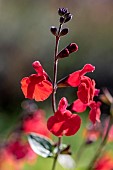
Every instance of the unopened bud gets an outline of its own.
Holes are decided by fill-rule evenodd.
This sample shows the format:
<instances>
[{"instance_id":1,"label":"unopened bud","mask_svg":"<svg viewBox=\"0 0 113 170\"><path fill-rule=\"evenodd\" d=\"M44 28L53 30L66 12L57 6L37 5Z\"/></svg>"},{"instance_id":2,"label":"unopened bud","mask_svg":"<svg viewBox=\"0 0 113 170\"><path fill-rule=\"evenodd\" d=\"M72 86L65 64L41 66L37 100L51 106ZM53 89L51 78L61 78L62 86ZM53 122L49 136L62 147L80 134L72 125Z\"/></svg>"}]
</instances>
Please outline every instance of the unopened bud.
<instances>
[{"instance_id":1,"label":"unopened bud","mask_svg":"<svg viewBox=\"0 0 113 170\"><path fill-rule=\"evenodd\" d=\"M50 29L51 33L56 36L57 34L57 28L54 26L53 25Z\"/></svg>"},{"instance_id":2,"label":"unopened bud","mask_svg":"<svg viewBox=\"0 0 113 170\"><path fill-rule=\"evenodd\" d=\"M76 52L78 49L78 45L76 43L72 43L68 45L67 48L69 51L69 53Z\"/></svg>"},{"instance_id":3,"label":"unopened bud","mask_svg":"<svg viewBox=\"0 0 113 170\"><path fill-rule=\"evenodd\" d=\"M58 60L60 58L64 58L69 56L69 52L67 48L63 49L62 52L61 50L57 56Z\"/></svg>"},{"instance_id":4,"label":"unopened bud","mask_svg":"<svg viewBox=\"0 0 113 170\"><path fill-rule=\"evenodd\" d=\"M62 16L67 13L68 9L66 8L60 8L58 9L58 13L61 17Z\"/></svg>"},{"instance_id":5,"label":"unopened bud","mask_svg":"<svg viewBox=\"0 0 113 170\"><path fill-rule=\"evenodd\" d=\"M66 19L62 16L61 18L60 16L60 23L63 24L65 20Z\"/></svg>"},{"instance_id":6,"label":"unopened bud","mask_svg":"<svg viewBox=\"0 0 113 170\"><path fill-rule=\"evenodd\" d=\"M67 34L69 29L68 28L64 28L64 30L63 28L60 34L60 36L63 36Z\"/></svg>"},{"instance_id":7,"label":"unopened bud","mask_svg":"<svg viewBox=\"0 0 113 170\"><path fill-rule=\"evenodd\" d=\"M65 17L65 19L64 23L65 23L72 19L72 15L69 13L67 13ZM68 15L67 16L67 14L68 14Z\"/></svg>"}]
</instances>

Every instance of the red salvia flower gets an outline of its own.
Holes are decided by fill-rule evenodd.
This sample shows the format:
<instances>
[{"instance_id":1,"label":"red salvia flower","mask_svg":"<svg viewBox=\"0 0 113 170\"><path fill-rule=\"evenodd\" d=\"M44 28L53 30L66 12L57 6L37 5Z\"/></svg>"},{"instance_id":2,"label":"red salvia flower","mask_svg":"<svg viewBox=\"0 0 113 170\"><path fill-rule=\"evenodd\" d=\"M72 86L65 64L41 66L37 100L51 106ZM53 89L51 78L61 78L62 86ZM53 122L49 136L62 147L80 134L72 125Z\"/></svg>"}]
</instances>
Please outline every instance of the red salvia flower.
<instances>
[{"instance_id":1,"label":"red salvia flower","mask_svg":"<svg viewBox=\"0 0 113 170\"><path fill-rule=\"evenodd\" d=\"M85 74L89 72L93 72L95 69L95 67L90 64L86 64L83 68L83 69L77 71L72 73L73 74L69 74L69 75L58 82L58 87L64 87L69 86L76 87L80 84L81 80L81 79Z\"/></svg>"},{"instance_id":2,"label":"red salvia flower","mask_svg":"<svg viewBox=\"0 0 113 170\"><path fill-rule=\"evenodd\" d=\"M73 135L78 131L80 127L81 121L80 117L76 114L72 114L69 110L67 110L68 103L66 98L64 97L60 100L59 104L58 109L55 113L54 116L52 116L48 119L47 126L49 130L50 131L55 135L59 137L60 137L64 135L69 136Z\"/></svg>"},{"instance_id":3,"label":"red salvia flower","mask_svg":"<svg viewBox=\"0 0 113 170\"><path fill-rule=\"evenodd\" d=\"M43 136L50 137L50 133L47 128L45 114L43 110L38 110L34 112L32 116L28 116L23 122L23 131L28 134L28 133L32 133L32 132L43 135Z\"/></svg>"},{"instance_id":4,"label":"red salvia flower","mask_svg":"<svg viewBox=\"0 0 113 170\"><path fill-rule=\"evenodd\" d=\"M21 81L21 88L26 98L33 99L35 99L37 101L42 101L48 98L52 92L52 84L49 80L49 78L47 74L42 67L39 61L36 61L32 64L34 68L37 73L35 74L33 74L28 77L23 78Z\"/></svg>"}]
</instances>

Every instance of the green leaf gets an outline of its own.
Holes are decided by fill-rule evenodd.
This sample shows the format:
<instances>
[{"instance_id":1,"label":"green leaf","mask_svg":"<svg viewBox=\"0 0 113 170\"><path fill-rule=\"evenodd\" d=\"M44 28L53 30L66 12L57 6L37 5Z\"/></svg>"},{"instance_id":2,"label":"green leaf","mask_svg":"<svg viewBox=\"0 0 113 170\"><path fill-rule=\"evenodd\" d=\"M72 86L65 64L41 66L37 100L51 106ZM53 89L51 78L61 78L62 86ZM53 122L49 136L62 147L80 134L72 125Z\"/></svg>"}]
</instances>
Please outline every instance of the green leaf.
<instances>
[{"instance_id":1,"label":"green leaf","mask_svg":"<svg viewBox=\"0 0 113 170\"><path fill-rule=\"evenodd\" d=\"M54 156L53 155L52 150L53 152L53 145L52 141L48 138L39 134L31 133L28 135L28 140L31 147L34 152L39 155L45 158L50 157Z\"/></svg>"}]
</instances>

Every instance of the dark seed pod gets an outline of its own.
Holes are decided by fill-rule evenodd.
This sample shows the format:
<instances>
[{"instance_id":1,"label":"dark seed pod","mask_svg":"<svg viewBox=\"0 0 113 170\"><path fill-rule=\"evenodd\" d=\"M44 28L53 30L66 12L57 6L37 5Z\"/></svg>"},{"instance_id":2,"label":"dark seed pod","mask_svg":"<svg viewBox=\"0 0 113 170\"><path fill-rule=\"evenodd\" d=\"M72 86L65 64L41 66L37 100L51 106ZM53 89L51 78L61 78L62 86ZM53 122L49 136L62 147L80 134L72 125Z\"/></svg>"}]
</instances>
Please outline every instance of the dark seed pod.
<instances>
[{"instance_id":1,"label":"dark seed pod","mask_svg":"<svg viewBox=\"0 0 113 170\"><path fill-rule=\"evenodd\" d=\"M68 12L68 9L66 8L60 8L58 9L58 13L61 17L62 16Z\"/></svg>"},{"instance_id":2,"label":"dark seed pod","mask_svg":"<svg viewBox=\"0 0 113 170\"><path fill-rule=\"evenodd\" d=\"M64 30L63 28L60 34L60 36L62 36L66 35L69 31L69 29L68 28L64 28Z\"/></svg>"},{"instance_id":3,"label":"dark seed pod","mask_svg":"<svg viewBox=\"0 0 113 170\"><path fill-rule=\"evenodd\" d=\"M50 29L51 33L56 36L57 34L57 28L54 26L53 25Z\"/></svg>"}]
</instances>

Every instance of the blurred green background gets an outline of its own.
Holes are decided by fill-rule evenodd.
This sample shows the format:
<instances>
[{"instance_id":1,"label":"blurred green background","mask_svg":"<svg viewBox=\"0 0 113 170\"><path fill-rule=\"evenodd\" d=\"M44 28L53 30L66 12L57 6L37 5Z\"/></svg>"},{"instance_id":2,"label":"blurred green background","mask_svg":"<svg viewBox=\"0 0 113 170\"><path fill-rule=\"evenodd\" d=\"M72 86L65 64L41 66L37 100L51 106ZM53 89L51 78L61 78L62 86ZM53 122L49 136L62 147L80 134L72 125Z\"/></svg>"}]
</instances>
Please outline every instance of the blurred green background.
<instances>
[{"instance_id":1,"label":"blurred green background","mask_svg":"<svg viewBox=\"0 0 113 170\"><path fill-rule=\"evenodd\" d=\"M54 26L58 27L59 23L59 17L56 10L60 7L64 7L68 8L73 15L73 19L67 24L65 24L65 27L69 27L69 34L62 38L60 42L59 51L71 42L75 42L79 45L79 50L76 54L71 54L69 58L63 59L59 62L58 71L58 79L59 79L78 69L82 68L85 63L90 63L96 67L95 71L89 75L96 80L96 88L108 87L113 92L113 0L46 0L48 1L42 0L0 0L0 121L0 129L9 128L19 114L21 110L21 103L24 99L20 86L20 81L23 77L28 76L32 73L36 73L35 72L32 67L32 61L39 60L52 79L53 77L53 61L55 40L54 36L50 32L50 27ZM65 95L69 99L70 103L76 98L75 89L69 89L59 89L57 95L57 102L61 97ZM49 112L50 106L51 108L50 97L48 100L38 104L40 108L46 108Z\"/></svg>"}]
</instances>

